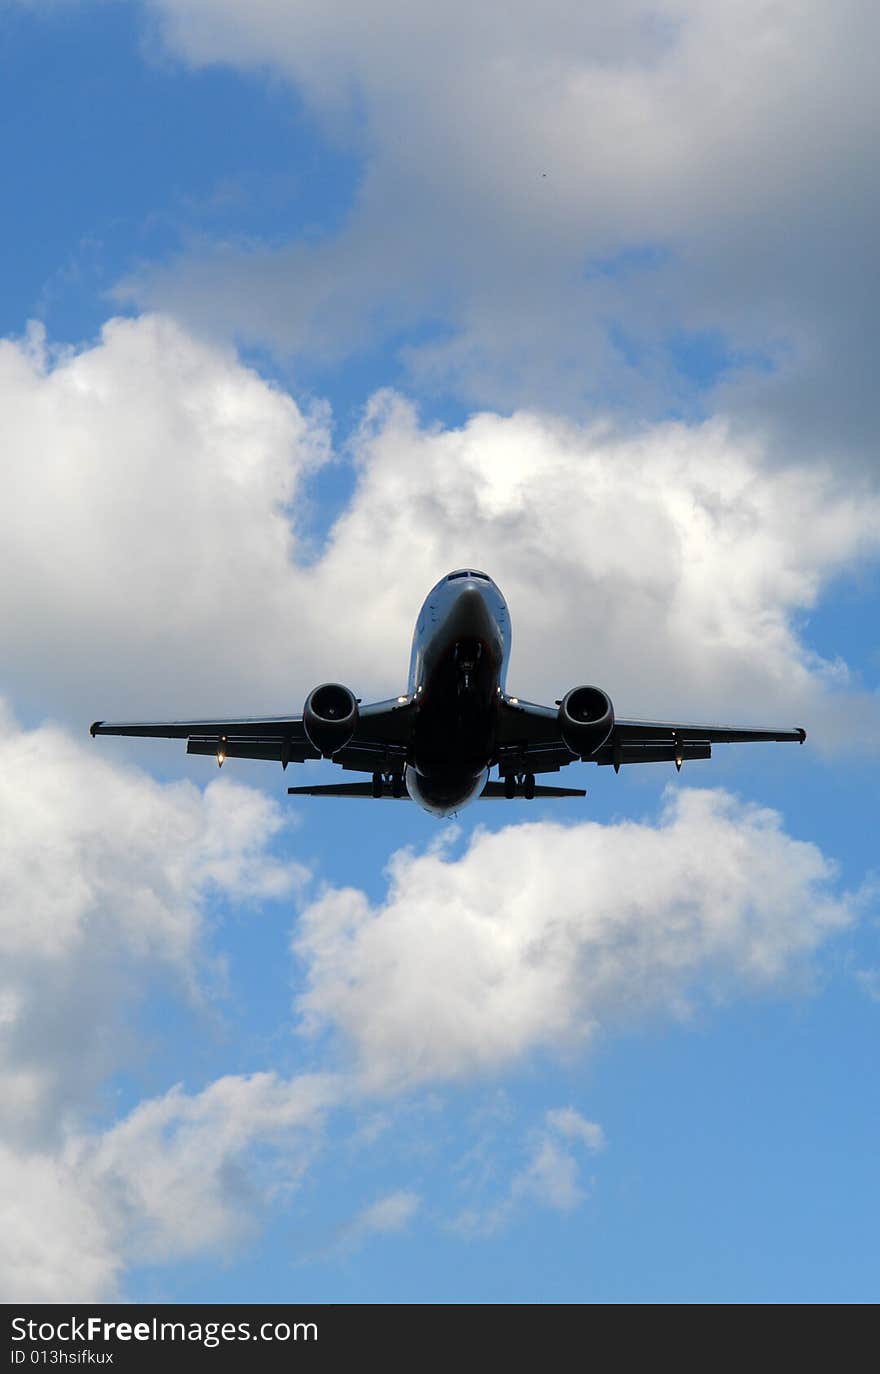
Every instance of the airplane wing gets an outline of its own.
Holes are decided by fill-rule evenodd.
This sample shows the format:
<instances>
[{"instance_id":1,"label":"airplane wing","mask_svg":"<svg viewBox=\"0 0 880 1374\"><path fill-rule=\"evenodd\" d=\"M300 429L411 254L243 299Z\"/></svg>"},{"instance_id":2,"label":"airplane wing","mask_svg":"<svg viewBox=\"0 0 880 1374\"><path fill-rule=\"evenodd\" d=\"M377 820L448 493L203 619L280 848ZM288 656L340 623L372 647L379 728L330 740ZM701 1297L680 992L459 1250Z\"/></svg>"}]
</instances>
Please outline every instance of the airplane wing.
<instances>
[{"instance_id":1,"label":"airplane wing","mask_svg":"<svg viewBox=\"0 0 880 1374\"><path fill-rule=\"evenodd\" d=\"M723 725L702 725L626 720L615 720L614 733L620 743L629 743L649 741L703 741L714 743L805 741L807 732L799 726L788 730L775 727L742 728Z\"/></svg>"},{"instance_id":2,"label":"airplane wing","mask_svg":"<svg viewBox=\"0 0 880 1374\"><path fill-rule=\"evenodd\" d=\"M298 763L321 757L306 736L302 716L284 716L141 722L95 721L90 728L90 735L110 735L187 740L187 754L215 756L221 762L228 757L280 761L285 769L290 762ZM401 768L412 719L412 704L395 698L361 707L352 740L333 757L342 767L370 771Z\"/></svg>"},{"instance_id":3,"label":"airplane wing","mask_svg":"<svg viewBox=\"0 0 880 1374\"><path fill-rule=\"evenodd\" d=\"M711 758L711 744L771 741L805 742L806 732L801 726L790 729L763 727L744 728L731 726L616 719L608 740L589 761L619 769L620 765L661 761L672 762L679 766L683 761ZM516 699L504 702L499 733L498 761L502 771L539 773L555 771L577 760L561 739L556 709Z\"/></svg>"},{"instance_id":4,"label":"airplane wing","mask_svg":"<svg viewBox=\"0 0 880 1374\"><path fill-rule=\"evenodd\" d=\"M624 720L616 720L609 740L593 758L598 765L612 765L616 772L621 765L657 761L674 762L679 769L684 761L710 758L712 743L777 742L805 742L806 732L802 727L787 730L775 727L742 728L723 725L703 725Z\"/></svg>"}]
</instances>

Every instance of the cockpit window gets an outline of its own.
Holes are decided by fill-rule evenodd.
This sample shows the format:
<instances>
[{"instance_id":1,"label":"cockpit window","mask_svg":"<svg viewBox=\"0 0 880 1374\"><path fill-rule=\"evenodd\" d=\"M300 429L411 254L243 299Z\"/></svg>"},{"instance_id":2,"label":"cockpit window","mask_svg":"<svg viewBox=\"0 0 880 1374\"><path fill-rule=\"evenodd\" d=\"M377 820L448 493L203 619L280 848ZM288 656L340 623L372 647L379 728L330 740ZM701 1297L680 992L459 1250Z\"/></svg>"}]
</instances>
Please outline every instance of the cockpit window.
<instances>
[{"instance_id":1,"label":"cockpit window","mask_svg":"<svg viewBox=\"0 0 880 1374\"><path fill-rule=\"evenodd\" d=\"M454 580L459 578L470 577L488 581L491 580L485 573L479 571L467 569L462 569L449 574L446 580Z\"/></svg>"}]
</instances>

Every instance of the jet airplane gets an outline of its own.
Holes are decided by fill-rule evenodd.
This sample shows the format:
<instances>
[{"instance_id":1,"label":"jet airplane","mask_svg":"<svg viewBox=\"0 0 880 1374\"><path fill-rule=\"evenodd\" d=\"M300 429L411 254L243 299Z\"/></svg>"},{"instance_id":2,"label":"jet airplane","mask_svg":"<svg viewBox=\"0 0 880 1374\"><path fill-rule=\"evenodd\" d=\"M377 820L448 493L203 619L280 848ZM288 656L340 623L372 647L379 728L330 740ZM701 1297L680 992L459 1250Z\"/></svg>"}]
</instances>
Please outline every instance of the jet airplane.
<instances>
[{"instance_id":1,"label":"jet airplane","mask_svg":"<svg viewBox=\"0 0 880 1374\"><path fill-rule=\"evenodd\" d=\"M505 683L510 650L510 618L505 599L495 582L484 572L467 567L450 572L429 592L416 620L407 691L389 700L365 705L342 683L323 683L308 693L301 716L154 722L94 722L89 733L186 739L188 754L215 756L220 765L228 758L267 759L287 765L326 757L347 770L370 774L370 781L290 787L289 794L334 797L410 799L440 818L453 814L475 799L585 797L585 790L536 784L536 775L555 773L578 759L619 770L622 765L668 760L680 769L684 760L709 759L713 743L806 740L805 729L751 728L617 719L608 693L594 685L575 686L551 707L527 702L507 692ZM490 769L497 768L498 780L489 780Z\"/></svg>"}]
</instances>

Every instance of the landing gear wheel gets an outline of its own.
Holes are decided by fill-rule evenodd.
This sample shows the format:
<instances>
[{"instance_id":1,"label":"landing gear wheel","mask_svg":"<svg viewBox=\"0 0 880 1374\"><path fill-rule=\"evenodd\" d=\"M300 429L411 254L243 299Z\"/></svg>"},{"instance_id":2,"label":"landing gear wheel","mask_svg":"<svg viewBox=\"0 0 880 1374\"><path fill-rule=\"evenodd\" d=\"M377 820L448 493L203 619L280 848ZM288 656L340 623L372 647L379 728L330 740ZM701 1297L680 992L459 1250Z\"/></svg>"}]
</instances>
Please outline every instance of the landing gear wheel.
<instances>
[{"instance_id":1,"label":"landing gear wheel","mask_svg":"<svg viewBox=\"0 0 880 1374\"><path fill-rule=\"evenodd\" d=\"M373 798L382 798L384 790L384 784L381 772L374 772L372 775L372 794Z\"/></svg>"},{"instance_id":2,"label":"landing gear wheel","mask_svg":"<svg viewBox=\"0 0 880 1374\"><path fill-rule=\"evenodd\" d=\"M516 778L515 774L509 773L504 775L504 792L505 798L510 799L514 798L516 794Z\"/></svg>"},{"instance_id":3,"label":"landing gear wheel","mask_svg":"<svg viewBox=\"0 0 880 1374\"><path fill-rule=\"evenodd\" d=\"M403 774L398 772L394 772L391 778L391 789L393 798L401 798L403 794Z\"/></svg>"},{"instance_id":4,"label":"landing gear wheel","mask_svg":"<svg viewBox=\"0 0 880 1374\"><path fill-rule=\"evenodd\" d=\"M535 775L532 773L527 773L524 778L523 785L523 794L525 798L530 800L534 798L535 794Z\"/></svg>"}]
</instances>

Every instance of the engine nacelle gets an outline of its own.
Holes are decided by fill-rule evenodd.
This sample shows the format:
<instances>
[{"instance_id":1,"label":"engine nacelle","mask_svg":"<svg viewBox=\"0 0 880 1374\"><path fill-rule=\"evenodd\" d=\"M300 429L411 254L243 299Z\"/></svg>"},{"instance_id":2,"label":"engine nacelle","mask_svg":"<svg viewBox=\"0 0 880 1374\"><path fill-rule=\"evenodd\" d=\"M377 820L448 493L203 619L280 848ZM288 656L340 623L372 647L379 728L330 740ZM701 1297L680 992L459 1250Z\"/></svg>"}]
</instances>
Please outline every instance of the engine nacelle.
<instances>
[{"instance_id":1,"label":"engine nacelle","mask_svg":"<svg viewBox=\"0 0 880 1374\"><path fill-rule=\"evenodd\" d=\"M558 717L562 738L572 753L582 758L588 758L606 743L614 727L614 714L612 702L605 692L594 686L581 686L568 691L559 707Z\"/></svg>"},{"instance_id":2,"label":"engine nacelle","mask_svg":"<svg viewBox=\"0 0 880 1374\"><path fill-rule=\"evenodd\" d=\"M314 688L307 698L303 710L303 723L306 734L311 744L325 757L330 757L348 744L354 733L358 718L357 700L348 688L338 683L326 683Z\"/></svg>"}]
</instances>

